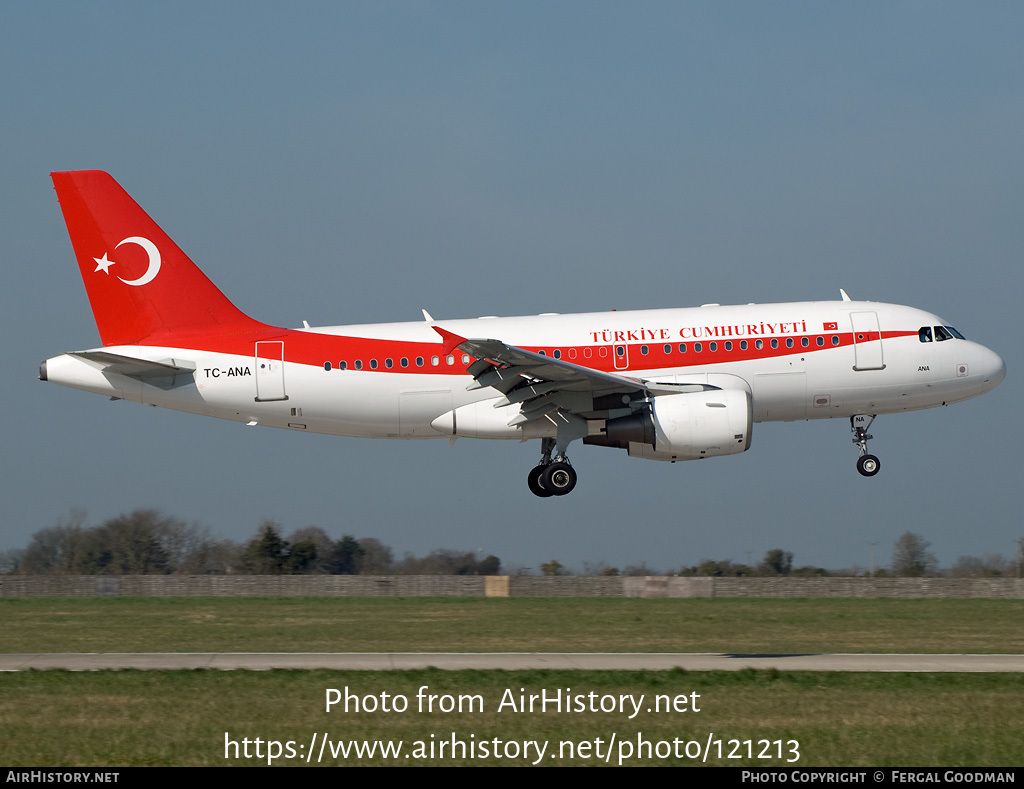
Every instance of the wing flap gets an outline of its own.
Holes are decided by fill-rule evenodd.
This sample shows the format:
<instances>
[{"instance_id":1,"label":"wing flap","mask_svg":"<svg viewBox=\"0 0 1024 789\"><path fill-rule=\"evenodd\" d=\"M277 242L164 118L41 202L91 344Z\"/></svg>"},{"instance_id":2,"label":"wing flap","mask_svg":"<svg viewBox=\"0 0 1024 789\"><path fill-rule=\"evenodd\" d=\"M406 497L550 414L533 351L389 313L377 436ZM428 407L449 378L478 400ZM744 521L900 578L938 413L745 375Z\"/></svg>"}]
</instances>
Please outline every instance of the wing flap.
<instances>
[{"instance_id":1,"label":"wing flap","mask_svg":"<svg viewBox=\"0 0 1024 789\"><path fill-rule=\"evenodd\" d=\"M539 419L553 420L571 414L588 418L600 418L600 414L607 406L599 407L598 399L621 394L622 402L615 407L629 407L628 403L639 403L655 396L700 391L718 388L704 383L659 383L625 375L597 370L511 345L496 339L474 338L468 339L435 325L434 330L442 337L445 354L457 349L475 358L466 370L475 379L466 389L473 390L492 388L505 395L494 403L495 409L520 403L520 411L508 424L519 425Z\"/></svg>"}]
</instances>

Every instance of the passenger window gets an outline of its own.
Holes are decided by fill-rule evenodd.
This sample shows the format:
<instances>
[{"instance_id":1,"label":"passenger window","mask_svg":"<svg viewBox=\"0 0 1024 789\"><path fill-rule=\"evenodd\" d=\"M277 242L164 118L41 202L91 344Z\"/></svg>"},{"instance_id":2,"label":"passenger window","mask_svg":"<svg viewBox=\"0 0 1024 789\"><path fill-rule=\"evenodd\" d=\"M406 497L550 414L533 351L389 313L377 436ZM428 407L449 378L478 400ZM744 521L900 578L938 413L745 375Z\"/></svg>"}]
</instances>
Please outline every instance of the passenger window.
<instances>
[{"instance_id":1,"label":"passenger window","mask_svg":"<svg viewBox=\"0 0 1024 789\"><path fill-rule=\"evenodd\" d=\"M724 346L726 351L732 351L733 349L733 345L731 341L726 341Z\"/></svg>"},{"instance_id":2,"label":"passenger window","mask_svg":"<svg viewBox=\"0 0 1024 789\"><path fill-rule=\"evenodd\" d=\"M685 343L680 343L678 347L680 353L686 353L687 347Z\"/></svg>"},{"instance_id":3,"label":"passenger window","mask_svg":"<svg viewBox=\"0 0 1024 789\"><path fill-rule=\"evenodd\" d=\"M583 353L585 358L589 358L588 359L592 357L592 349L588 347L586 349L585 347Z\"/></svg>"},{"instance_id":4,"label":"passenger window","mask_svg":"<svg viewBox=\"0 0 1024 789\"><path fill-rule=\"evenodd\" d=\"M329 371L332 369L332 365L330 361L325 361L324 366L325 371Z\"/></svg>"},{"instance_id":5,"label":"passenger window","mask_svg":"<svg viewBox=\"0 0 1024 789\"><path fill-rule=\"evenodd\" d=\"M717 351L717 342L713 341L709 343L709 351L713 352Z\"/></svg>"},{"instance_id":6,"label":"passenger window","mask_svg":"<svg viewBox=\"0 0 1024 789\"><path fill-rule=\"evenodd\" d=\"M431 362L432 366L437 366L439 363L439 357L435 355L431 357Z\"/></svg>"},{"instance_id":7,"label":"passenger window","mask_svg":"<svg viewBox=\"0 0 1024 789\"><path fill-rule=\"evenodd\" d=\"M470 359L469 355L465 354L463 354L462 359L462 363L465 364L469 364L470 360Z\"/></svg>"},{"instance_id":8,"label":"passenger window","mask_svg":"<svg viewBox=\"0 0 1024 789\"><path fill-rule=\"evenodd\" d=\"M361 360L356 360L354 364L355 369L357 370L361 370L363 365Z\"/></svg>"},{"instance_id":9,"label":"passenger window","mask_svg":"<svg viewBox=\"0 0 1024 789\"><path fill-rule=\"evenodd\" d=\"M553 351L553 358L558 359L562 358L561 357L561 352L558 348Z\"/></svg>"},{"instance_id":10,"label":"passenger window","mask_svg":"<svg viewBox=\"0 0 1024 789\"><path fill-rule=\"evenodd\" d=\"M648 355L649 351L649 349L647 345L642 345L641 348L641 354L644 355Z\"/></svg>"},{"instance_id":11,"label":"passenger window","mask_svg":"<svg viewBox=\"0 0 1024 789\"><path fill-rule=\"evenodd\" d=\"M692 345L695 353L700 353L702 349L702 346L700 342L696 342Z\"/></svg>"},{"instance_id":12,"label":"passenger window","mask_svg":"<svg viewBox=\"0 0 1024 789\"><path fill-rule=\"evenodd\" d=\"M346 370L347 368L347 362L343 361L339 362L339 369L342 370Z\"/></svg>"},{"instance_id":13,"label":"passenger window","mask_svg":"<svg viewBox=\"0 0 1024 789\"><path fill-rule=\"evenodd\" d=\"M930 326L924 326L919 329L919 342L925 343L932 342L932 331Z\"/></svg>"},{"instance_id":14,"label":"passenger window","mask_svg":"<svg viewBox=\"0 0 1024 789\"><path fill-rule=\"evenodd\" d=\"M837 346L840 344L840 340L838 336L834 335L833 334L831 342L832 341L832 346Z\"/></svg>"},{"instance_id":15,"label":"passenger window","mask_svg":"<svg viewBox=\"0 0 1024 789\"><path fill-rule=\"evenodd\" d=\"M602 345L599 349L599 356L602 358L606 357L608 353L607 347Z\"/></svg>"},{"instance_id":16,"label":"passenger window","mask_svg":"<svg viewBox=\"0 0 1024 789\"><path fill-rule=\"evenodd\" d=\"M763 347L763 340L759 339L755 340L755 348L760 351Z\"/></svg>"},{"instance_id":17,"label":"passenger window","mask_svg":"<svg viewBox=\"0 0 1024 789\"><path fill-rule=\"evenodd\" d=\"M808 347L809 345L809 338L805 337L801 338L801 343L802 347Z\"/></svg>"},{"instance_id":18,"label":"passenger window","mask_svg":"<svg viewBox=\"0 0 1024 789\"><path fill-rule=\"evenodd\" d=\"M409 362L408 358L404 357L400 360L401 365L403 368L407 368L409 366Z\"/></svg>"},{"instance_id":19,"label":"passenger window","mask_svg":"<svg viewBox=\"0 0 1024 789\"><path fill-rule=\"evenodd\" d=\"M794 346L794 342L792 338L787 338L786 343L787 348L791 348Z\"/></svg>"},{"instance_id":20,"label":"passenger window","mask_svg":"<svg viewBox=\"0 0 1024 789\"><path fill-rule=\"evenodd\" d=\"M748 348L748 343L745 339L740 342L740 350L746 351Z\"/></svg>"},{"instance_id":21,"label":"passenger window","mask_svg":"<svg viewBox=\"0 0 1024 789\"><path fill-rule=\"evenodd\" d=\"M770 342L771 348L776 349L779 347L778 340L773 338Z\"/></svg>"},{"instance_id":22,"label":"passenger window","mask_svg":"<svg viewBox=\"0 0 1024 789\"><path fill-rule=\"evenodd\" d=\"M422 357L416 357L415 362L416 366L421 368L424 364L424 358Z\"/></svg>"},{"instance_id":23,"label":"passenger window","mask_svg":"<svg viewBox=\"0 0 1024 789\"><path fill-rule=\"evenodd\" d=\"M625 347L623 346L616 346L616 355L620 357L620 358L624 356L625 354Z\"/></svg>"},{"instance_id":24,"label":"passenger window","mask_svg":"<svg viewBox=\"0 0 1024 789\"><path fill-rule=\"evenodd\" d=\"M455 359L453 355L449 355L446 357L446 361L448 365L453 365L455 361Z\"/></svg>"},{"instance_id":25,"label":"passenger window","mask_svg":"<svg viewBox=\"0 0 1024 789\"><path fill-rule=\"evenodd\" d=\"M822 347L824 346L824 337L820 336L816 337L816 342L817 346Z\"/></svg>"},{"instance_id":26,"label":"passenger window","mask_svg":"<svg viewBox=\"0 0 1024 789\"><path fill-rule=\"evenodd\" d=\"M672 346L669 344L665 344L664 347L664 353L667 355L671 354L672 350Z\"/></svg>"},{"instance_id":27,"label":"passenger window","mask_svg":"<svg viewBox=\"0 0 1024 789\"><path fill-rule=\"evenodd\" d=\"M577 351L573 348L568 349L568 357L571 359L575 359L577 355Z\"/></svg>"},{"instance_id":28,"label":"passenger window","mask_svg":"<svg viewBox=\"0 0 1024 789\"><path fill-rule=\"evenodd\" d=\"M387 358L385 361L385 367L389 369L393 367L393 362L391 358Z\"/></svg>"},{"instance_id":29,"label":"passenger window","mask_svg":"<svg viewBox=\"0 0 1024 789\"><path fill-rule=\"evenodd\" d=\"M377 369L378 365L378 363L376 359L371 359L370 362L370 368L373 369Z\"/></svg>"}]
</instances>

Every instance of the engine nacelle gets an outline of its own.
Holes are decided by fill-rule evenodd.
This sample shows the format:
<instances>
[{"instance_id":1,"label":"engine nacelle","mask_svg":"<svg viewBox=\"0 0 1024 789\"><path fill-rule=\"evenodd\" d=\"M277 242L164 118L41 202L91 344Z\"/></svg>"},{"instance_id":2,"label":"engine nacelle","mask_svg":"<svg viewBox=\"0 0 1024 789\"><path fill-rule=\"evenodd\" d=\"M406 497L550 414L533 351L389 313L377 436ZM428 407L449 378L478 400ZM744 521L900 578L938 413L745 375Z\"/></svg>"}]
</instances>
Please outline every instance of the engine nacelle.
<instances>
[{"instance_id":1,"label":"engine nacelle","mask_svg":"<svg viewBox=\"0 0 1024 789\"><path fill-rule=\"evenodd\" d=\"M752 434L752 398L747 390L722 390L653 397L650 412L608 421L605 434L598 440L584 439L585 443L594 443L627 448L630 456L663 461L686 460L741 453L749 448Z\"/></svg>"}]
</instances>

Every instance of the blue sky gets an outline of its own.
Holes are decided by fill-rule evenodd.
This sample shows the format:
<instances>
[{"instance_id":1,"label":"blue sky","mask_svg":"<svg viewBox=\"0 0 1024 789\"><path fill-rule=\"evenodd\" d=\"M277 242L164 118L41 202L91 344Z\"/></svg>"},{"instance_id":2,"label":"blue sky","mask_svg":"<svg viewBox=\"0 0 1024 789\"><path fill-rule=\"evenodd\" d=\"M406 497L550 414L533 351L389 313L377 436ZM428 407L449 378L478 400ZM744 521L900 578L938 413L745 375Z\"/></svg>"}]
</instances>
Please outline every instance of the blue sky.
<instances>
[{"instance_id":1,"label":"blue sky","mask_svg":"<svg viewBox=\"0 0 1024 789\"><path fill-rule=\"evenodd\" d=\"M378 537L401 554L443 547L484 551L529 568L553 558L579 569L584 561L670 570L708 558L755 559L776 546L794 552L796 565L867 566L871 541L885 564L895 538L908 529L924 535L944 566L963 554L1013 553L1021 527L1021 452L1013 409L1022 357L1012 326L1021 298L1024 239L1024 60L1020 46L1024 8L1012 3L398 3L11 3L0 8L0 132L5 144L2 224L5 393L0 550L24 546L32 533L83 507L92 523L137 507L155 507L240 541L271 517L290 531L313 523L332 533ZM537 443L372 441L274 432L107 400L35 380L39 361L99 343L48 172L93 167L111 172L239 307L261 320L289 326L418 320L423 306L437 318L837 298L840 286L857 298L928 308L1004 357L1008 379L986 397L944 409L878 418L871 447L884 466L876 478L859 477L846 421L756 425L751 450L738 457L672 465L629 459L620 451L576 446L577 490L562 500L536 500L524 487Z\"/></svg>"}]
</instances>

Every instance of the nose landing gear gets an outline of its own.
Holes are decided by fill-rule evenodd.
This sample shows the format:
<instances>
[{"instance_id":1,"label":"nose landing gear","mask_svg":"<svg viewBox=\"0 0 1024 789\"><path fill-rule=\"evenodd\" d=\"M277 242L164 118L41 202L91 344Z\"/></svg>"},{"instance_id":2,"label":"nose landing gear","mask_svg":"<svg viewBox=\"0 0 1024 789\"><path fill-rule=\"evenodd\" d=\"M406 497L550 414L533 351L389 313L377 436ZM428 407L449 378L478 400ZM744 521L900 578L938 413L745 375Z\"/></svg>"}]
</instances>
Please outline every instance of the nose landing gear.
<instances>
[{"instance_id":1,"label":"nose landing gear","mask_svg":"<svg viewBox=\"0 0 1024 789\"><path fill-rule=\"evenodd\" d=\"M874 438L867 433L876 415L857 414L851 417L851 429L854 434L853 443L858 446L860 453L857 463L857 469L860 474L867 477L875 476L880 469L880 462L877 457L867 453L867 440Z\"/></svg>"}]
</instances>

